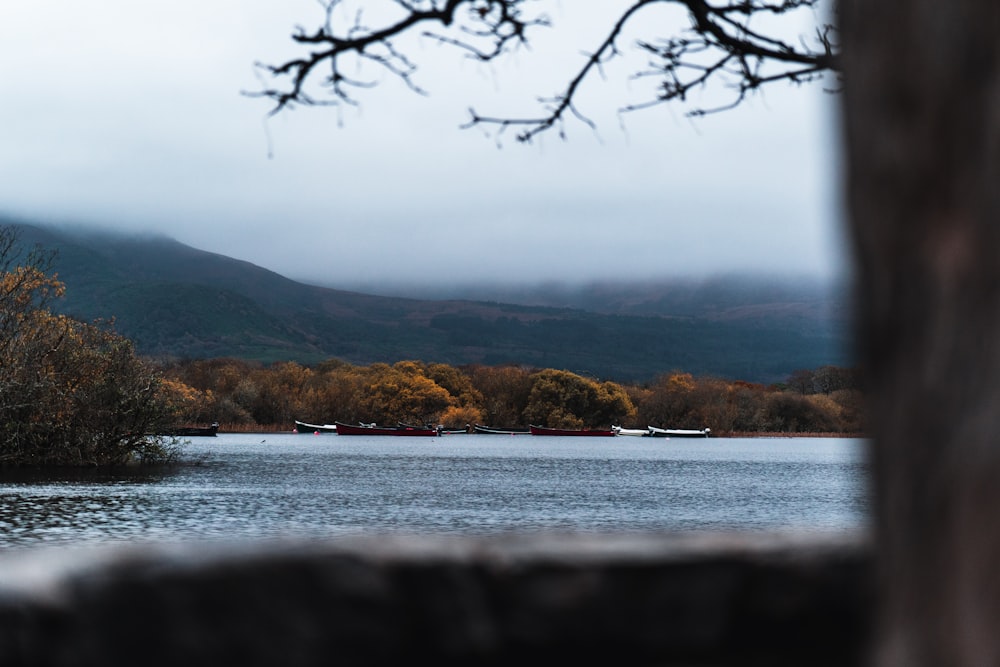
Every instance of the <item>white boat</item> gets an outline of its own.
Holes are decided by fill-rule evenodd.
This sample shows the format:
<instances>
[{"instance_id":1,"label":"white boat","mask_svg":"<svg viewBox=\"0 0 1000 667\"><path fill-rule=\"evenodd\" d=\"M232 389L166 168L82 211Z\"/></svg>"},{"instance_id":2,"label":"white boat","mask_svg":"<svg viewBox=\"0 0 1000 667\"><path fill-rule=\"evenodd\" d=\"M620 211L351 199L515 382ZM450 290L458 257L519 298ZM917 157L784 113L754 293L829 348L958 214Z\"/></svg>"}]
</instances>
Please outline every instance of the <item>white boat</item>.
<instances>
[{"instance_id":1,"label":"white boat","mask_svg":"<svg viewBox=\"0 0 1000 667\"><path fill-rule=\"evenodd\" d=\"M295 420L295 427L294 432L299 433L337 433L336 424L325 424L321 425L315 424L311 424Z\"/></svg>"},{"instance_id":2,"label":"white boat","mask_svg":"<svg viewBox=\"0 0 1000 667\"><path fill-rule=\"evenodd\" d=\"M670 438L674 437L683 438L700 438L709 437L710 432L710 428L700 429L667 429L650 426L648 428L650 437L655 437Z\"/></svg>"},{"instance_id":3,"label":"white boat","mask_svg":"<svg viewBox=\"0 0 1000 667\"><path fill-rule=\"evenodd\" d=\"M619 426L613 426L612 428L616 435L627 436L633 436L646 437L650 435L650 431L648 429L635 429L623 428Z\"/></svg>"}]
</instances>

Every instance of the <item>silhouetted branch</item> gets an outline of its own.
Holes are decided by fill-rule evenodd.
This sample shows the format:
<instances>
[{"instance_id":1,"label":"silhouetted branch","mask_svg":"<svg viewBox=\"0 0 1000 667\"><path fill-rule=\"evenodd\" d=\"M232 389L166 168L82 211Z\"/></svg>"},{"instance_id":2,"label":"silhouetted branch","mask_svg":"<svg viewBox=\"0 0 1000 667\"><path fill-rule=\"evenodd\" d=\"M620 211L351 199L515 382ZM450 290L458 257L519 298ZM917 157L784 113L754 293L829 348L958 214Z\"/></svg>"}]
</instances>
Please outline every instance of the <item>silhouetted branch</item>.
<instances>
[{"instance_id":1,"label":"silhouetted branch","mask_svg":"<svg viewBox=\"0 0 1000 667\"><path fill-rule=\"evenodd\" d=\"M565 120L570 115L591 128L595 125L575 104L580 88L601 66L624 53L619 44L626 27L651 5L683 5L690 17L690 26L679 34L639 40L633 46L649 55L649 68L634 75L639 78L654 76L663 80L654 99L623 106L621 111L632 111L672 101L687 101L690 91L716 83L732 91L730 102L710 108L694 107L687 114L702 115L738 106L752 92L774 82L805 83L839 70L837 35L833 25L822 25L808 41L800 36L797 44L751 25L751 20L760 16L779 17L799 11L813 11L823 0L749 0L713 5L706 0L634 0L611 25L608 32L558 94L537 98L543 112L529 117L501 117L482 114L470 107L471 119L461 127L492 125L500 129L519 126L518 141L527 141L556 126L563 137ZM345 8L347 0L324 0L325 22L312 34L300 28L291 38L298 44L317 48L302 57L277 65L258 65L273 77L288 84L247 94L273 100L272 115L296 104L357 104L356 92L377 84L345 75L348 66L360 72L366 63L389 72L418 94L427 94L414 80L419 65L394 44L394 39L414 33L463 52L465 56L481 62L492 61L529 42L529 32L552 23L543 13L526 14L530 0L395 0L383 2L381 8L394 7L397 19L384 19L380 28L366 26L360 9L351 24L334 25L334 10ZM331 97L318 100L305 88L315 78ZM324 77L316 73L321 65L329 71Z\"/></svg>"}]
</instances>

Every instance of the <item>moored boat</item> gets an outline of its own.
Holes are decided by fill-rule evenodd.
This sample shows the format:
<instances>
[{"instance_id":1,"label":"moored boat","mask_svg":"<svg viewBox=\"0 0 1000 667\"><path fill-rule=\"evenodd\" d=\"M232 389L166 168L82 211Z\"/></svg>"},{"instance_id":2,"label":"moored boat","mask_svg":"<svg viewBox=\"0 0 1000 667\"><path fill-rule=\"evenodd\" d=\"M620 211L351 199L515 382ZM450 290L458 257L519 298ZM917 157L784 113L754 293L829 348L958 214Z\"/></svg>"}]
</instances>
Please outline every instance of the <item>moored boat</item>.
<instances>
[{"instance_id":1,"label":"moored boat","mask_svg":"<svg viewBox=\"0 0 1000 667\"><path fill-rule=\"evenodd\" d=\"M630 436L647 437L651 435L649 429L636 429L624 428L620 426L613 426L612 428L616 435L625 436Z\"/></svg>"},{"instance_id":2,"label":"moored boat","mask_svg":"<svg viewBox=\"0 0 1000 667\"><path fill-rule=\"evenodd\" d=\"M594 429L571 429L551 428L534 425L529 425L529 431L531 435L550 436L615 436L615 431L610 429L606 430Z\"/></svg>"},{"instance_id":3,"label":"moored boat","mask_svg":"<svg viewBox=\"0 0 1000 667\"><path fill-rule=\"evenodd\" d=\"M474 432L478 434L490 434L513 435L527 435L531 433L528 429L502 428L494 428L478 424L474 424Z\"/></svg>"},{"instance_id":4,"label":"moored boat","mask_svg":"<svg viewBox=\"0 0 1000 667\"><path fill-rule=\"evenodd\" d=\"M653 437L671 438L675 437L682 438L702 438L709 437L710 432L710 428L700 429L667 429L649 426L649 435Z\"/></svg>"},{"instance_id":5,"label":"moored boat","mask_svg":"<svg viewBox=\"0 0 1000 667\"><path fill-rule=\"evenodd\" d=\"M364 424L354 425L336 422L336 433L339 435L370 435L405 436L435 436L439 435L438 429L431 427L398 426L394 427L381 427L374 424Z\"/></svg>"},{"instance_id":6,"label":"moored boat","mask_svg":"<svg viewBox=\"0 0 1000 667\"><path fill-rule=\"evenodd\" d=\"M295 426L294 431L297 433L336 433L337 429L335 424L327 424L321 425L311 424L295 420Z\"/></svg>"},{"instance_id":7,"label":"moored boat","mask_svg":"<svg viewBox=\"0 0 1000 667\"><path fill-rule=\"evenodd\" d=\"M467 434L472 432L470 427L460 428L447 428L439 425L438 430L439 434L444 435L453 434L451 435Z\"/></svg>"},{"instance_id":8,"label":"moored boat","mask_svg":"<svg viewBox=\"0 0 1000 667\"><path fill-rule=\"evenodd\" d=\"M216 437L219 425L216 421L209 426L202 427L196 426L185 426L174 429L164 434L179 437Z\"/></svg>"}]
</instances>

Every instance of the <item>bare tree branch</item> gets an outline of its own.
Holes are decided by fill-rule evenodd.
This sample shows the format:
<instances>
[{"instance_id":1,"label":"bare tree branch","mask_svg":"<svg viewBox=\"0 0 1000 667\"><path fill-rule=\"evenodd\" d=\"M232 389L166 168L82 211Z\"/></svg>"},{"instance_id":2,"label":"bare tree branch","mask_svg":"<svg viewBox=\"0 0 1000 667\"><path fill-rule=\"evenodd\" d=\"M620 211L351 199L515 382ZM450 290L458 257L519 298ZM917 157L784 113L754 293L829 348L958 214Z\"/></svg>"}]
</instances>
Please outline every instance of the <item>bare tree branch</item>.
<instances>
[{"instance_id":1,"label":"bare tree branch","mask_svg":"<svg viewBox=\"0 0 1000 667\"><path fill-rule=\"evenodd\" d=\"M751 25L753 19L767 16L772 23L781 17L814 11L824 0L740 0L714 5L707 0L635 0L612 22L605 37L584 58L582 65L567 77L566 87L556 94L537 98L542 113L524 117L505 117L483 114L470 107L470 120L460 127L492 125L501 133L509 127L521 128L516 139L526 142L555 127L562 137L568 116L592 128L596 126L578 106L579 88L607 63L623 54L623 35L641 13L655 5L684 6L691 26L675 35L654 35L630 45L649 56L648 68L635 74L634 78L657 77L662 81L654 98L620 107L627 113L672 101L687 102L691 92L714 84L731 91L731 101L711 108L693 107L686 113L696 116L736 107L758 88L778 82L803 84L840 71L836 28L828 24L820 26L808 40L799 35L797 43ZM419 65L395 45L394 40L413 34L452 47L479 62L493 62L535 38L535 28L553 27L545 14L526 12L531 0L391 0L400 16L374 29L366 26L360 9L351 24L335 25L335 10L346 8L346 0L322 0L326 21L312 34L301 28L291 37L298 44L311 48L305 56L277 65L257 65L273 78L286 84L246 94L273 100L271 115L296 105L358 104L357 92L377 84L344 74L349 66L363 72L365 65L388 72L418 94L427 94L414 79ZM330 97L319 99L306 89L311 82L327 90ZM325 77L317 73L321 65L329 70Z\"/></svg>"}]
</instances>

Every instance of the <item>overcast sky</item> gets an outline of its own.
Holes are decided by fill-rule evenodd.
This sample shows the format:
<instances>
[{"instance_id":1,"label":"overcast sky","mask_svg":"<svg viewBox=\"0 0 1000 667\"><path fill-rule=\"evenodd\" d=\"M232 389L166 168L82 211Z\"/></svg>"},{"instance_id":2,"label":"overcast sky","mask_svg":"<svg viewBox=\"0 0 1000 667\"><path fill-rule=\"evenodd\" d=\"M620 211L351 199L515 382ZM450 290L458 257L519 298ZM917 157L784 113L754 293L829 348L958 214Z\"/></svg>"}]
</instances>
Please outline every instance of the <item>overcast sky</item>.
<instances>
[{"instance_id":1,"label":"overcast sky","mask_svg":"<svg viewBox=\"0 0 1000 667\"><path fill-rule=\"evenodd\" d=\"M483 113L536 112L534 98L555 93L585 51L601 39L602 19L624 3L613 0L549 2L554 26L538 35L533 49L495 66L478 65L441 46L417 41L411 55L423 66L415 78L430 94L423 98L384 76L380 87L362 94L359 109L302 108L267 119L268 102L240 94L262 87L255 61L279 62L295 52L289 36L297 23L313 29L322 23L322 9L315 0L174 0L154 3L135 0L1 0L0 16L0 213L36 220L163 233L188 245L249 261L293 278L342 286L388 281L414 283L620 279L650 279L748 270L829 277L843 271L844 255L838 207L835 100L818 86L770 88L737 110L691 121L682 108L662 106L618 117L620 105L647 99L648 84L626 76L644 61L636 57L586 85L580 106L599 124L597 134L578 122L567 124L568 142L547 134L531 145L496 140L480 130L459 130L472 104Z\"/></svg>"}]
</instances>

